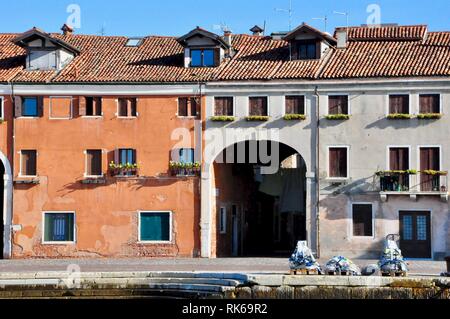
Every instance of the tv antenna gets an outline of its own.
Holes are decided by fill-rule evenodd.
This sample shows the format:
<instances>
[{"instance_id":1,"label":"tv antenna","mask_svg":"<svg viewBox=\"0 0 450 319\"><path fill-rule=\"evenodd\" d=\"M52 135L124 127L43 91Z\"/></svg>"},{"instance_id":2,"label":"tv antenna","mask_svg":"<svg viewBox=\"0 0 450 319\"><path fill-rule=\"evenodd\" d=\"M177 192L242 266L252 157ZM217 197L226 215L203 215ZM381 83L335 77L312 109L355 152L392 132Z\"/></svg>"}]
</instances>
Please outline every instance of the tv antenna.
<instances>
[{"instance_id":1,"label":"tv antenna","mask_svg":"<svg viewBox=\"0 0 450 319\"><path fill-rule=\"evenodd\" d=\"M289 17L289 31L293 30L292 29L292 20L293 12L294 12L292 8L292 0L289 0L289 9L277 8L275 8L275 11L280 12L284 12L288 13Z\"/></svg>"},{"instance_id":2,"label":"tv antenna","mask_svg":"<svg viewBox=\"0 0 450 319\"><path fill-rule=\"evenodd\" d=\"M231 31L231 30L227 24L222 22L222 23L214 25L213 24L213 29L216 30L221 30L223 32L227 32Z\"/></svg>"},{"instance_id":3,"label":"tv antenna","mask_svg":"<svg viewBox=\"0 0 450 319\"><path fill-rule=\"evenodd\" d=\"M349 13L347 12L342 12L334 11L333 13L338 15L342 15L346 17L346 27L348 31L349 25Z\"/></svg>"},{"instance_id":4,"label":"tv antenna","mask_svg":"<svg viewBox=\"0 0 450 319\"><path fill-rule=\"evenodd\" d=\"M99 35L104 36L106 33L106 27L105 23L103 23L99 31L98 30Z\"/></svg>"},{"instance_id":5,"label":"tv antenna","mask_svg":"<svg viewBox=\"0 0 450 319\"><path fill-rule=\"evenodd\" d=\"M312 18L312 20L320 20L324 21L324 32L327 32L328 17L326 16L322 17Z\"/></svg>"}]
</instances>

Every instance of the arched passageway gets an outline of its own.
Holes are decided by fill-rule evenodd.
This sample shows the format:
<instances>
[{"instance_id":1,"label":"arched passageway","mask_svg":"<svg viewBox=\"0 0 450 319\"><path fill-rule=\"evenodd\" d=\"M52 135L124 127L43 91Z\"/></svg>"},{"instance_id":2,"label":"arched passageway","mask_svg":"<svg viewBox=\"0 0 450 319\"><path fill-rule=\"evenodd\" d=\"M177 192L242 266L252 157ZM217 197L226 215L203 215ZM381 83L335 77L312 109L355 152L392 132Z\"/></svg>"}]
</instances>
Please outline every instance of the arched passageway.
<instances>
[{"instance_id":1,"label":"arched passageway","mask_svg":"<svg viewBox=\"0 0 450 319\"><path fill-rule=\"evenodd\" d=\"M216 203L212 205L213 213L212 249L217 257L255 257L288 256L294 249L298 240L307 240L306 213L306 174L307 170L305 162L301 156L296 150L285 144L271 141L247 141L232 145L224 150L216 159L213 165L212 179L213 195Z\"/></svg>"}]
</instances>

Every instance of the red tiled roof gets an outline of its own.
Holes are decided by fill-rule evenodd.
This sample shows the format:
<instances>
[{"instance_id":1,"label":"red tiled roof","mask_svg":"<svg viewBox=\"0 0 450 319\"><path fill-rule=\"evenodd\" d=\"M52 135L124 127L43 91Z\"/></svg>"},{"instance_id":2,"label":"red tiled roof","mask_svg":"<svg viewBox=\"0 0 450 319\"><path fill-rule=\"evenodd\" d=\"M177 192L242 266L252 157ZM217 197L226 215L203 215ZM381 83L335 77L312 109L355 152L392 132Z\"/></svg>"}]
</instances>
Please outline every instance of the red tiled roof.
<instances>
[{"instance_id":1,"label":"red tiled roof","mask_svg":"<svg viewBox=\"0 0 450 319\"><path fill-rule=\"evenodd\" d=\"M335 36L338 30L348 30L348 37L350 41L382 41L380 40L389 41L399 41L422 40L425 36L427 32L427 25L414 25L412 26L392 26L370 27L372 26L364 27L348 27L350 28L341 27L336 29Z\"/></svg>"},{"instance_id":2,"label":"red tiled roof","mask_svg":"<svg viewBox=\"0 0 450 319\"><path fill-rule=\"evenodd\" d=\"M25 59L25 50L11 42L18 34L0 34L0 82L12 81L18 82L101 83L139 82L144 83L176 83L204 81L223 81L287 79L331 79L381 77L450 76L450 32L427 32L426 26L406 26L401 27L349 27L349 46L345 49L329 49L321 60L289 61L289 47L288 42L263 36L233 35L233 47L237 53L231 58L226 58L218 68L183 68L183 48L174 37L151 36L144 38L141 45L137 47L125 46L128 38L104 36L50 34L54 37L78 49L81 53L59 73L51 71L24 71Z\"/></svg>"}]
</instances>

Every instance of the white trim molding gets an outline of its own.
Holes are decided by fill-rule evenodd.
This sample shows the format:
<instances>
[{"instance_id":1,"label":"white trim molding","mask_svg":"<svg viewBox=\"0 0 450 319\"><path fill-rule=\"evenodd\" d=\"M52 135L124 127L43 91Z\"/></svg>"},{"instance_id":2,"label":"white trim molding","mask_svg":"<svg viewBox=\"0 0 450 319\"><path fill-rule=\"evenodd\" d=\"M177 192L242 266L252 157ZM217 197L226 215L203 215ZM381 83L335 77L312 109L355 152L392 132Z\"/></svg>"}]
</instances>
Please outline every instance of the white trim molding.
<instances>
[{"instance_id":1,"label":"white trim molding","mask_svg":"<svg viewBox=\"0 0 450 319\"><path fill-rule=\"evenodd\" d=\"M43 211L42 214L42 236L41 240L43 245L73 245L77 243L77 234L76 219L76 215L75 211ZM73 214L73 241L45 241L45 218L47 214Z\"/></svg>"},{"instance_id":2,"label":"white trim molding","mask_svg":"<svg viewBox=\"0 0 450 319\"><path fill-rule=\"evenodd\" d=\"M327 180L336 180L345 181L350 179L350 145L328 145L327 148L326 160L327 168L326 166L327 176ZM342 148L347 150L347 172L346 177L331 177L330 174L330 149L332 148Z\"/></svg>"}]
</instances>

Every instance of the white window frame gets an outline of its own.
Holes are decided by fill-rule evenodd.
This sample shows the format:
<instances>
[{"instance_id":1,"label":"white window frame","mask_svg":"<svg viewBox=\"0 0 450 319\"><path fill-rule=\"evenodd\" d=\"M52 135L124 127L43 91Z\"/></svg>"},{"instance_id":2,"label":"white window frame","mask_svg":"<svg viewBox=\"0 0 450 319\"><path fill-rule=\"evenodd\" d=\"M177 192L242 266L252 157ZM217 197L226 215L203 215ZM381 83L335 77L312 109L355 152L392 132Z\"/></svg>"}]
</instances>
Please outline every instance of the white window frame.
<instances>
[{"instance_id":1,"label":"white window frame","mask_svg":"<svg viewBox=\"0 0 450 319\"><path fill-rule=\"evenodd\" d=\"M254 95L249 95L247 99L247 113L246 111L247 116L251 116L250 113L250 99L252 98L256 98L263 97L267 98L267 116L271 118L270 97L269 95L261 94L256 94Z\"/></svg>"},{"instance_id":2,"label":"white window frame","mask_svg":"<svg viewBox=\"0 0 450 319\"><path fill-rule=\"evenodd\" d=\"M21 150L17 153L19 153L19 172L18 176L21 178L37 178L38 176L38 152L37 150L33 150L36 151L36 175L23 175L22 173L23 169L22 156L22 151L26 151L28 150L32 151L32 149L23 149L25 150Z\"/></svg>"},{"instance_id":3,"label":"white window frame","mask_svg":"<svg viewBox=\"0 0 450 319\"><path fill-rule=\"evenodd\" d=\"M216 98L232 98L233 100L233 117L236 117L236 96L224 95L216 95L218 96L213 96L212 103L213 101L212 109L212 113L211 111L212 117L216 116L215 113L215 104Z\"/></svg>"},{"instance_id":4,"label":"white window frame","mask_svg":"<svg viewBox=\"0 0 450 319\"><path fill-rule=\"evenodd\" d=\"M417 148L417 156L418 170L420 170L421 165L420 156L420 152L422 148L438 148L439 150L439 163L440 165L439 170L442 170L443 164L443 158L442 145L418 145ZM420 186L422 181L421 180L421 174L418 174L418 185Z\"/></svg>"},{"instance_id":5,"label":"white window frame","mask_svg":"<svg viewBox=\"0 0 450 319\"><path fill-rule=\"evenodd\" d=\"M180 103L179 105L180 98L196 98L193 96L181 96L176 99L177 103L177 110L176 114L177 118L182 119L187 119L192 120L190 119L195 119L197 118L197 114L196 116L180 116L178 112ZM197 111L198 113L198 110Z\"/></svg>"},{"instance_id":6,"label":"white window frame","mask_svg":"<svg viewBox=\"0 0 450 319\"><path fill-rule=\"evenodd\" d=\"M412 170L412 156L411 145L389 145L387 146L386 157L386 170L388 170L389 171L393 169L390 166L390 150L394 148L407 148L408 150L408 164L409 170ZM412 178L411 174L409 177L409 183L410 187L413 185Z\"/></svg>"},{"instance_id":7,"label":"white window frame","mask_svg":"<svg viewBox=\"0 0 450 319\"><path fill-rule=\"evenodd\" d=\"M348 230L349 238L352 239L361 239L374 240L376 237L375 231L376 229L375 225L376 221L375 210L375 204L372 202L352 202L349 207L349 221ZM372 236L355 236L353 230L354 230L353 225L353 209L355 205L371 205L372 209L372 218L371 216L372 224Z\"/></svg>"},{"instance_id":8,"label":"white window frame","mask_svg":"<svg viewBox=\"0 0 450 319\"><path fill-rule=\"evenodd\" d=\"M0 117L0 121L4 121L5 117L4 110L4 97L2 96L0 96L0 113L1 111Z\"/></svg>"},{"instance_id":9,"label":"white window frame","mask_svg":"<svg viewBox=\"0 0 450 319\"><path fill-rule=\"evenodd\" d=\"M219 231L222 235L227 233L227 208L223 206L219 208ZM222 221L222 216L224 216L224 218ZM223 221L224 223L221 222Z\"/></svg>"},{"instance_id":10,"label":"white window frame","mask_svg":"<svg viewBox=\"0 0 450 319\"><path fill-rule=\"evenodd\" d=\"M42 244L45 245L73 245L77 243L77 231L76 212L74 211L43 211L42 214ZM74 237L73 241L45 241L45 218L46 214L73 214L73 229Z\"/></svg>"},{"instance_id":11,"label":"white window frame","mask_svg":"<svg viewBox=\"0 0 450 319\"><path fill-rule=\"evenodd\" d=\"M49 99L49 119L52 120L69 120L73 119L73 97L71 96L50 96ZM70 116L61 118L59 117L53 117L52 114L52 103L53 99L63 99L66 98L70 99Z\"/></svg>"},{"instance_id":12,"label":"white window frame","mask_svg":"<svg viewBox=\"0 0 450 319\"><path fill-rule=\"evenodd\" d=\"M105 176L104 172L103 171L103 156L106 152L106 151L102 149L98 149L90 148L92 149L88 149L84 150L85 160L84 178L101 178ZM100 175L89 175L87 171L87 166L88 168L87 161L87 151L89 150L100 150L102 154L101 162L102 174Z\"/></svg>"},{"instance_id":13,"label":"white window frame","mask_svg":"<svg viewBox=\"0 0 450 319\"><path fill-rule=\"evenodd\" d=\"M327 180L346 181L350 179L350 146L348 145L331 145L327 146L327 155L326 153L327 159ZM347 176L345 177L331 177L330 174L330 149L332 148L345 148L347 151Z\"/></svg>"},{"instance_id":14,"label":"white window frame","mask_svg":"<svg viewBox=\"0 0 450 319\"><path fill-rule=\"evenodd\" d=\"M350 116L352 115L351 98L351 94L347 93L328 93L325 95L326 99L326 109L325 107L326 112L326 116L330 115L329 112L329 97L336 96L347 96L348 100L348 114L346 114Z\"/></svg>"},{"instance_id":15,"label":"white window frame","mask_svg":"<svg viewBox=\"0 0 450 319\"><path fill-rule=\"evenodd\" d=\"M80 98L92 97L93 98L100 98L101 103L102 107L102 110L101 115L85 115L81 116L82 118L91 119L99 119L104 117L103 104L103 98L102 96L98 96L90 95L92 96L87 95L89 96L80 96ZM118 99L117 102L118 104ZM117 113L118 115L118 112Z\"/></svg>"},{"instance_id":16,"label":"white window frame","mask_svg":"<svg viewBox=\"0 0 450 319\"><path fill-rule=\"evenodd\" d=\"M137 119L139 116L138 108L139 98L131 96L122 96L116 99L115 98L116 104L116 112L115 116L119 119ZM121 99L122 98L135 98L136 100L136 116L119 116L119 99ZM102 107L102 111L103 113L103 109Z\"/></svg>"},{"instance_id":17,"label":"white window frame","mask_svg":"<svg viewBox=\"0 0 450 319\"><path fill-rule=\"evenodd\" d=\"M138 213L138 243L141 244L148 244L152 245L159 244L173 244L173 211L168 211L160 210L162 211L148 210L139 210ZM144 214L161 214L161 213L165 214L169 214L169 241L146 241L141 239L141 215Z\"/></svg>"},{"instance_id":18,"label":"white window frame","mask_svg":"<svg viewBox=\"0 0 450 319\"><path fill-rule=\"evenodd\" d=\"M417 95L416 100L417 106L416 115L422 114L420 112L420 96L423 95L439 95L439 114L443 115L443 95L441 92L431 91L425 91L423 92L419 92Z\"/></svg>"},{"instance_id":19,"label":"white window frame","mask_svg":"<svg viewBox=\"0 0 450 319\"><path fill-rule=\"evenodd\" d=\"M299 97L303 96L304 104L304 113L303 115L307 116L307 109L306 100L307 102L306 94L298 94L292 93L294 94L284 94L282 97L282 115L283 117L288 114L286 114L286 97Z\"/></svg>"},{"instance_id":20,"label":"white window frame","mask_svg":"<svg viewBox=\"0 0 450 319\"><path fill-rule=\"evenodd\" d=\"M390 115L390 96L397 95L408 95L409 99L408 104L408 113L405 113L409 115L414 115L414 112L412 108L412 99L413 101L412 93L410 92L391 92L386 95L386 102L385 113L386 117Z\"/></svg>"}]
</instances>

